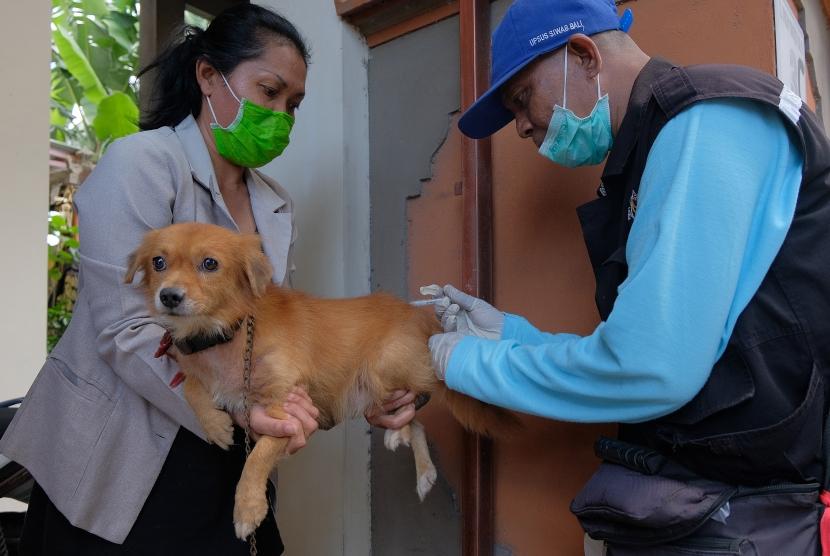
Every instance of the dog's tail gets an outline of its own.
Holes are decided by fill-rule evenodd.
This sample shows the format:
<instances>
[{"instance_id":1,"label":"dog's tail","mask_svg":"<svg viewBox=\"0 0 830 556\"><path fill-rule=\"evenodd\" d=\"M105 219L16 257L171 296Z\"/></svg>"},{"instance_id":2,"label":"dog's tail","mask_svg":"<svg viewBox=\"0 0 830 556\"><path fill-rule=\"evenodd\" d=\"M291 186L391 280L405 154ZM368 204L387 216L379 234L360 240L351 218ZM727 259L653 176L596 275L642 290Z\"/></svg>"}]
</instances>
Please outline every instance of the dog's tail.
<instances>
[{"instance_id":1,"label":"dog's tail","mask_svg":"<svg viewBox=\"0 0 830 556\"><path fill-rule=\"evenodd\" d=\"M466 429L472 432L495 438L501 438L507 436L521 427L519 419L508 410L488 404L463 394L451 390L442 385L444 402L456 420Z\"/></svg>"}]
</instances>

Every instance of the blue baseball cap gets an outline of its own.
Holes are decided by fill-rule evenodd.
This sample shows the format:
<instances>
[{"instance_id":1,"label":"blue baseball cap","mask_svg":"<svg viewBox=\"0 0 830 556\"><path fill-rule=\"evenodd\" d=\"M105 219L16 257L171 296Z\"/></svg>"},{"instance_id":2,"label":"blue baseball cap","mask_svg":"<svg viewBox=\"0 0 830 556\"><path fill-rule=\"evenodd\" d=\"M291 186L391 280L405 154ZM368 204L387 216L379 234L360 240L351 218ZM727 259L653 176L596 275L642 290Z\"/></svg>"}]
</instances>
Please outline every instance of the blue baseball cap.
<instances>
[{"instance_id":1,"label":"blue baseball cap","mask_svg":"<svg viewBox=\"0 0 830 556\"><path fill-rule=\"evenodd\" d=\"M565 45L572 34L581 33L589 36L598 33L611 30L621 30L627 32L633 21L631 10L626 10L622 17L618 17L614 0L515 0L492 36L492 62L490 87L462 116L457 126L467 136L478 139L491 135L509 123L515 116L502 105L499 90L502 85L539 56L553 51Z\"/></svg>"}]
</instances>

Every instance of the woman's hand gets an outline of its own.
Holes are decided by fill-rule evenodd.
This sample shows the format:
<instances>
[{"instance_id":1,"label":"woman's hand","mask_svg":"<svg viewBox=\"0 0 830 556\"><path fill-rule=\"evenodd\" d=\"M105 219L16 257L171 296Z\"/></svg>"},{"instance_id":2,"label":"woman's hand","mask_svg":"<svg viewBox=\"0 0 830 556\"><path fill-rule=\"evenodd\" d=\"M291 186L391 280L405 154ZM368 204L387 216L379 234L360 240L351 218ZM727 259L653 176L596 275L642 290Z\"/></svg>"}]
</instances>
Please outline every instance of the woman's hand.
<instances>
[{"instance_id":1,"label":"woman's hand","mask_svg":"<svg viewBox=\"0 0 830 556\"><path fill-rule=\"evenodd\" d=\"M397 390L392 392L391 396L386 400L382 406L370 408L365 414L365 418L370 424L381 428L397 430L408 424L414 419L416 410L415 403L416 396L413 392L406 390Z\"/></svg>"},{"instance_id":2,"label":"woman's hand","mask_svg":"<svg viewBox=\"0 0 830 556\"><path fill-rule=\"evenodd\" d=\"M255 440L264 435L282 438L292 437L287 446L287 454L293 454L305 446L309 437L318 429L317 418L320 414L305 389L301 387L295 387L288 395L283 405L283 409L289 416L285 419L277 419L268 415L264 406L256 404L251 407L251 436ZM234 414L234 420L243 428L245 424L245 415Z\"/></svg>"}]
</instances>

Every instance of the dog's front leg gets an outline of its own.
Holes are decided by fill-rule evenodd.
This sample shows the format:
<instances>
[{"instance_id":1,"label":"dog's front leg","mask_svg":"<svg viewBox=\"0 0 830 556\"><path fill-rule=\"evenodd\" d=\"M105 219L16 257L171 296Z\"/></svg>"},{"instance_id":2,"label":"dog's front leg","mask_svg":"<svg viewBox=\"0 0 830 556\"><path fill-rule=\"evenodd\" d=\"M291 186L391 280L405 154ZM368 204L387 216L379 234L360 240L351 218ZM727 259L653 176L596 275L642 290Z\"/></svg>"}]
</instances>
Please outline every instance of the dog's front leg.
<instances>
[{"instance_id":1,"label":"dog's front leg","mask_svg":"<svg viewBox=\"0 0 830 556\"><path fill-rule=\"evenodd\" d=\"M193 409L206 434L207 440L227 451L233 443L233 422L228 413L217 408L210 394L199 379L191 373L184 382L184 396Z\"/></svg>"},{"instance_id":2,"label":"dog's front leg","mask_svg":"<svg viewBox=\"0 0 830 556\"><path fill-rule=\"evenodd\" d=\"M268 510L268 504L266 491L268 478L278 462L283 456L291 437L280 438L264 435L257 441L246 462L236 490L234 513L235 530L238 538L244 540L255 530L265 517ZM269 416L279 419L284 419L289 416L277 405L271 405L267 410Z\"/></svg>"}]
</instances>

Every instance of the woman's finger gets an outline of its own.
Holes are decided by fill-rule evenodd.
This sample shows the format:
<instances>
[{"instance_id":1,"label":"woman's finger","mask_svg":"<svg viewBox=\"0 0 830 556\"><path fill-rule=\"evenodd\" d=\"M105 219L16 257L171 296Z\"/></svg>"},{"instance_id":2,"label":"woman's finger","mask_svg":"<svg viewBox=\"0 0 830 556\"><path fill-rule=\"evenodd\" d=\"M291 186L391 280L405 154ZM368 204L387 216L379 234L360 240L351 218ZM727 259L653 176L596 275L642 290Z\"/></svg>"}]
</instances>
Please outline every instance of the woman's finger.
<instances>
[{"instance_id":1,"label":"woman's finger","mask_svg":"<svg viewBox=\"0 0 830 556\"><path fill-rule=\"evenodd\" d=\"M288 415L286 419L276 419L267 415L263 424L267 432L261 431L262 434L266 434L270 436L282 438L289 438L285 451L289 454L295 453L307 444L306 437L302 424L297 418L292 415ZM289 431L293 431L292 433L288 434Z\"/></svg>"},{"instance_id":2,"label":"woman's finger","mask_svg":"<svg viewBox=\"0 0 830 556\"><path fill-rule=\"evenodd\" d=\"M306 437L303 431L302 427L299 427L299 432L291 437L286 447L286 452L290 455L295 453L305 446L307 442Z\"/></svg>"},{"instance_id":3,"label":"woman's finger","mask_svg":"<svg viewBox=\"0 0 830 556\"><path fill-rule=\"evenodd\" d=\"M392 400L386 400L383 405L382 408L385 413L389 413L393 412L399 408L409 404L413 403L416 397L414 393L410 391L404 391L404 395L396 398Z\"/></svg>"},{"instance_id":4,"label":"woman's finger","mask_svg":"<svg viewBox=\"0 0 830 556\"><path fill-rule=\"evenodd\" d=\"M300 422L306 439L318 429L318 423L309 411L299 403L286 402L283 407L286 412Z\"/></svg>"},{"instance_id":5,"label":"woman's finger","mask_svg":"<svg viewBox=\"0 0 830 556\"><path fill-rule=\"evenodd\" d=\"M397 430L408 424L414 419L416 411L414 404L411 403L398 409L395 413L391 414L375 415L367 418L370 424L383 428Z\"/></svg>"},{"instance_id":6,"label":"woman's finger","mask_svg":"<svg viewBox=\"0 0 830 556\"><path fill-rule=\"evenodd\" d=\"M251 410L251 430L261 435L267 435L275 437L287 437L292 436L301 431L302 427L300 423L295 418L285 419L277 419L272 417L267 414L264 407L260 405L254 405Z\"/></svg>"},{"instance_id":7,"label":"woman's finger","mask_svg":"<svg viewBox=\"0 0 830 556\"><path fill-rule=\"evenodd\" d=\"M371 425L386 428L393 428L389 425L399 422L400 418L397 419L389 415L394 413L402 408L413 404L417 397L414 392L406 390L394 390L381 406L372 406L363 414ZM403 423L405 424L412 419L410 418Z\"/></svg>"},{"instance_id":8,"label":"woman's finger","mask_svg":"<svg viewBox=\"0 0 830 556\"><path fill-rule=\"evenodd\" d=\"M390 392L388 397L384 400L384 404L391 403L405 396L409 391L405 389L397 389Z\"/></svg>"},{"instance_id":9,"label":"woman's finger","mask_svg":"<svg viewBox=\"0 0 830 556\"><path fill-rule=\"evenodd\" d=\"M308 402L314 404L312 399L305 388L301 386L294 386L289 393L289 395L293 394L301 397L307 400Z\"/></svg>"},{"instance_id":10,"label":"woman's finger","mask_svg":"<svg viewBox=\"0 0 830 556\"><path fill-rule=\"evenodd\" d=\"M316 420L319 416L319 410L313 403L310 397L306 396L302 396L296 393L291 393L286 398L286 403L293 403L298 405L314 419Z\"/></svg>"}]
</instances>

